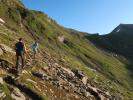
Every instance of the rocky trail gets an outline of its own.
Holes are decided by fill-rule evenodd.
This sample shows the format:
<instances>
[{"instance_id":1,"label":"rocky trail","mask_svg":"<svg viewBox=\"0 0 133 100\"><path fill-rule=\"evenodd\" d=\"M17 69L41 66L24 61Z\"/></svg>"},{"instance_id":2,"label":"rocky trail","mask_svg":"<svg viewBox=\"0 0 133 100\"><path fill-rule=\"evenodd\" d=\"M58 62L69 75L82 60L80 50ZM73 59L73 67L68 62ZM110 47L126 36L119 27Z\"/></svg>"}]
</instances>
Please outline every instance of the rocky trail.
<instances>
[{"instance_id":1,"label":"rocky trail","mask_svg":"<svg viewBox=\"0 0 133 100\"><path fill-rule=\"evenodd\" d=\"M19 99L20 100L26 100L24 99L33 100L44 100L40 97L39 96L39 95L27 87L23 84L15 80L10 76L8 76L4 78L4 81L9 84L9 88L13 89L12 90L12 97L17 100Z\"/></svg>"},{"instance_id":2,"label":"rocky trail","mask_svg":"<svg viewBox=\"0 0 133 100\"><path fill-rule=\"evenodd\" d=\"M15 72L13 68L14 68L12 64L9 62L5 60L0 59L0 66L1 70L5 71L5 76L2 78L1 79L7 84L9 89L11 92L11 97L16 100L43 100L39 93L41 92L42 93L46 96L48 95L49 99L52 100L114 100L112 96L107 92L109 91L102 90L97 88L94 82L91 82L83 72L78 70L71 70L62 66L62 65L58 63L59 62L53 58L50 54L44 51L39 55L37 56L36 60L33 60L31 57L27 58L26 63L26 67L23 69L22 74L18 80L13 79L12 77ZM25 81L33 85L33 86L38 92L33 91L25 82L22 82L23 78L24 77L25 77ZM38 67L37 64L39 63L39 64L44 67ZM32 53L28 55L32 57Z\"/></svg>"}]
</instances>

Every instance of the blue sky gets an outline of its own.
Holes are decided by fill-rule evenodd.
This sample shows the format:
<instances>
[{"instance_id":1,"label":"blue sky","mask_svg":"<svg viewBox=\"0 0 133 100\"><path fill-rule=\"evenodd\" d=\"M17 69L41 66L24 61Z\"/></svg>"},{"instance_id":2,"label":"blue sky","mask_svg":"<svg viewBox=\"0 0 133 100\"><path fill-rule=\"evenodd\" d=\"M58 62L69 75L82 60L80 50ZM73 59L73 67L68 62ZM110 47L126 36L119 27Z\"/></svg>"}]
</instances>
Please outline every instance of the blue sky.
<instances>
[{"instance_id":1,"label":"blue sky","mask_svg":"<svg viewBox=\"0 0 133 100\"><path fill-rule=\"evenodd\" d=\"M79 30L80 31L91 33L96 33L105 34L110 32L117 26L121 23L128 24L133 24L133 0L21 0L25 5L27 8L37 10L42 11L47 14L52 18L58 22L60 24L66 27L67 27Z\"/></svg>"}]
</instances>

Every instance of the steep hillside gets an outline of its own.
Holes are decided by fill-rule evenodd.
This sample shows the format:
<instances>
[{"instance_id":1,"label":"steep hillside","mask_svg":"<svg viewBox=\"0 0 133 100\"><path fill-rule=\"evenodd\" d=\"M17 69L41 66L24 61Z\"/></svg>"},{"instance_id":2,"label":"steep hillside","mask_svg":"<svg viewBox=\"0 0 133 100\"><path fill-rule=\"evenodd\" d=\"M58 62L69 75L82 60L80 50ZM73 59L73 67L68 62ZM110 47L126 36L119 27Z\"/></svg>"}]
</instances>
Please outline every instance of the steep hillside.
<instances>
[{"instance_id":1,"label":"steep hillside","mask_svg":"<svg viewBox=\"0 0 133 100\"><path fill-rule=\"evenodd\" d=\"M133 98L133 84L132 86L133 80L131 74L129 70L129 63L124 56L115 56L111 53L105 52L95 46L88 40L83 36L92 36L85 33L79 32L74 30L65 28L60 25L55 21L45 14L39 11L35 11L27 9L20 1L16 0L0 0L0 19L3 21L0 21L0 60L1 80L4 79L0 83L0 93L5 95L1 98L5 98L11 100L11 98L18 98L15 94L17 90L17 92L23 99L28 98L32 99L36 98L39 100L46 99L63 100L61 99L80 100L84 100L95 99L97 100L105 98L116 99L129 99ZM9 75L13 73L12 69L14 68L15 60L15 56L13 48L15 43L19 37L23 37L26 43L26 47L28 48L28 52L26 62L26 66L21 77L17 81L13 80ZM34 40L38 41L40 45L40 51L35 62L32 58L31 45ZM99 35L97 40L99 42ZM14 90L13 88L17 88Z\"/></svg>"},{"instance_id":2,"label":"steep hillside","mask_svg":"<svg viewBox=\"0 0 133 100\"><path fill-rule=\"evenodd\" d=\"M121 24L115 28L110 34L99 36L101 35L96 34L91 36L87 36L87 38L93 42L98 46L102 48L110 51L125 57L130 63L132 66L133 56L133 39L132 41L133 35L133 24ZM131 71L130 69L131 73L133 70L132 70L133 68L131 67L130 66Z\"/></svg>"}]
</instances>

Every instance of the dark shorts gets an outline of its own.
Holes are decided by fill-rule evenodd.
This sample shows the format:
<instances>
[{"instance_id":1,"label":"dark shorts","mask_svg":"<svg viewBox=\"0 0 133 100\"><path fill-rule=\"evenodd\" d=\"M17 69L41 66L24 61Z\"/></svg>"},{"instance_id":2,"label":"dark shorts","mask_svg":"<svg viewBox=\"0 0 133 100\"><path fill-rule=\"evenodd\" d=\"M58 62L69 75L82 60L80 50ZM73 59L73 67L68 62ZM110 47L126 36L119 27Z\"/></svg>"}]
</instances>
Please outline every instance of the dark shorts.
<instances>
[{"instance_id":1,"label":"dark shorts","mask_svg":"<svg viewBox=\"0 0 133 100\"><path fill-rule=\"evenodd\" d=\"M24 54L24 52L23 51L19 51L19 53L17 50L16 55L17 56L23 56Z\"/></svg>"}]
</instances>

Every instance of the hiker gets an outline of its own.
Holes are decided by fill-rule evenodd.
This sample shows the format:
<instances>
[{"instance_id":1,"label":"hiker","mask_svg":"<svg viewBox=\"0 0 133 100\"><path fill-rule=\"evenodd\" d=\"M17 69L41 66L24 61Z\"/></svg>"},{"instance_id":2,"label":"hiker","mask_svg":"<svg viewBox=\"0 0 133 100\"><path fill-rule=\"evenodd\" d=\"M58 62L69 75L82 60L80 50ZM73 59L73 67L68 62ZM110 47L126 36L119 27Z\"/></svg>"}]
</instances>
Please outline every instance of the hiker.
<instances>
[{"instance_id":1,"label":"hiker","mask_svg":"<svg viewBox=\"0 0 133 100\"><path fill-rule=\"evenodd\" d=\"M20 71L22 71L22 69L24 66L24 55L26 52L26 48L22 38L19 38L19 41L15 44L16 58L16 64L17 74L20 74ZM20 65L20 59L21 61L21 68Z\"/></svg>"},{"instance_id":2,"label":"hiker","mask_svg":"<svg viewBox=\"0 0 133 100\"><path fill-rule=\"evenodd\" d=\"M37 52L38 54L38 42L36 40L32 45L33 55L34 60L36 57Z\"/></svg>"}]
</instances>

